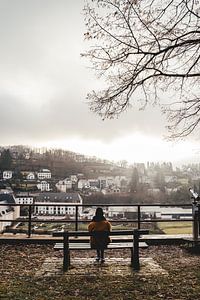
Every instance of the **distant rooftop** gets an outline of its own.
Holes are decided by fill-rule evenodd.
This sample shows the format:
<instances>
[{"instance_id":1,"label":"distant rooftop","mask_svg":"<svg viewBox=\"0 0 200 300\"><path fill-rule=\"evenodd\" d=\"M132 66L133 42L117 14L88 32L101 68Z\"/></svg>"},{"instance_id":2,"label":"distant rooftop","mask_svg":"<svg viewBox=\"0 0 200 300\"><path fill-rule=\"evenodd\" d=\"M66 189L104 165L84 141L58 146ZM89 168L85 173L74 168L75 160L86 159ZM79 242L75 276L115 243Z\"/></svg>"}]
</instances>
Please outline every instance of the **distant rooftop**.
<instances>
[{"instance_id":1,"label":"distant rooftop","mask_svg":"<svg viewBox=\"0 0 200 300\"><path fill-rule=\"evenodd\" d=\"M36 197L35 202L48 202L55 203L60 202L65 203L63 202L70 203L80 203L81 199L80 195L77 193L67 193L61 192L57 193L51 192L47 192L45 193L41 193Z\"/></svg>"},{"instance_id":2,"label":"distant rooftop","mask_svg":"<svg viewBox=\"0 0 200 300\"><path fill-rule=\"evenodd\" d=\"M4 202L10 204L14 204L15 202L15 200L12 194L8 193L0 193L0 202Z\"/></svg>"}]
</instances>

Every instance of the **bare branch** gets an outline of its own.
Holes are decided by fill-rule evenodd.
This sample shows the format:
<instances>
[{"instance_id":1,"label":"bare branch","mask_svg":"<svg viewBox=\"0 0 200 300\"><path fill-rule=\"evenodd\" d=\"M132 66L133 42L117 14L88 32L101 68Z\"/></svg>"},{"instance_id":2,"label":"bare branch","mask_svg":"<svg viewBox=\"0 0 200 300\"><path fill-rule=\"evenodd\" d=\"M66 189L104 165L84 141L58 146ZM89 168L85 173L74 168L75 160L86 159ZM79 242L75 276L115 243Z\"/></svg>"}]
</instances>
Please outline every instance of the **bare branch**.
<instances>
[{"instance_id":1,"label":"bare branch","mask_svg":"<svg viewBox=\"0 0 200 300\"><path fill-rule=\"evenodd\" d=\"M90 109L104 118L118 117L121 113L134 104L134 101L141 100L141 108L150 102L159 101L163 93L170 98L170 94L174 91L173 99L176 104L176 109L172 105L162 110L168 115L169 129L172 137L182 137L192 133L199 124L199 108L200 104L199 89L200 65L200 7L197 0L97 0L85 0L89 3L85 6L85 17L88 30L85 36L92 44L92 49L85 54L91 61L98 75L103 76L107 84L107 88L97 92L92 92L88 97Z\"/></svg>"}]
</instances>

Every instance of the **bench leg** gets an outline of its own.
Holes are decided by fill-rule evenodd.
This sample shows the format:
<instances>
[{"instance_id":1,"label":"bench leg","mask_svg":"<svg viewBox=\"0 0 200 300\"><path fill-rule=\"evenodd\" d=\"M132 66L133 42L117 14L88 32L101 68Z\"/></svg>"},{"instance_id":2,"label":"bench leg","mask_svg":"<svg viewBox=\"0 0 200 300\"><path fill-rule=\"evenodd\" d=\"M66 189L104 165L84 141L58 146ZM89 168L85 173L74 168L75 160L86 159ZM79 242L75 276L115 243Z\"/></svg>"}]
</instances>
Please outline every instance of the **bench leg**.
<instances>
[{"instance_id":1,"label":"bench leg","mask_svg":"<svg viewBox=\"0 0 200 300\"><path fill-rule=\"evenodd\" d=\"M131 254L131 266L133 269L133 260L134 262L133 255L133 248L130 248Z\"/></svg>"},{"instance_id":2,"label":"bench leg","mask_svg":"<svg viewBox=\"0 0 200 300\"><path fill-rule=\"evenodd\" d=\"M133 247L132 252L133 250L133 254L132 261L133 259L132 263L132 266L134 270L139 271L140 269L139 254L139 234L136 232L134 235L134 240Z\"/></svg>"},{"instance_id":3,"label":"bench leg","mask_svg":"<svg viewBox=\"0 0 200 300\"><path fill-rule=\"evenodd\" d=\"M69 242L69 238L67 232L64 236L63 247L63 272L67 271L69 269L70 263L70 257Z\"/></svg>"},{"instance_id":4,"label":"bench leg","mask_svg":"<svg viewBox=\"0 0 200 300\"><path fill-rule=\"evenodd\" d=\"M66 271L68 271L70 264L70 251L68 250L65 254L64 252L63 263L63 269L64 273Z\"/></svg>"}]
</instances>

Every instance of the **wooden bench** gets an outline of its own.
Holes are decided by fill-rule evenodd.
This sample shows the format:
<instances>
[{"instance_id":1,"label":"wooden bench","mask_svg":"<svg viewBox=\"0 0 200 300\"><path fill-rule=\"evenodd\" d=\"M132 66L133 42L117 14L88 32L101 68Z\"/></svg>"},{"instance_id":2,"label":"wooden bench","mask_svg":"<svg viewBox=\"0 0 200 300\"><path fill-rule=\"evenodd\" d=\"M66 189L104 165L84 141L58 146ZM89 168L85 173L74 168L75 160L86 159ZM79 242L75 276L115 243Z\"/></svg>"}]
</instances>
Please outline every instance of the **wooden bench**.
<instances>
[{"instance_id":1,"label":"wooden bench","mask_svg":"<svg viewBox=\"0 0 200 300\"><path fill-rule=\"evenodd\" d=\"M139 255L139 248L146 248L149 246L140 240L141 235L145 235L149 233L149 230L139 229L134 229L133 231L127 230L123 231L119 231L103 232L113 238L111 242L107 247L107 249L130 249L131 253L131 265L134 270L140 270ZM70 264L70 250L93 250L90 246L90 241L89 236L95 236L96 232L76 231L60 231L58 232L54 232L53 235L55 237L61 237L61 240L58 240L54 247L55 250L63 250L63 271L68 271Z\"/></svg>"}]
</instances>

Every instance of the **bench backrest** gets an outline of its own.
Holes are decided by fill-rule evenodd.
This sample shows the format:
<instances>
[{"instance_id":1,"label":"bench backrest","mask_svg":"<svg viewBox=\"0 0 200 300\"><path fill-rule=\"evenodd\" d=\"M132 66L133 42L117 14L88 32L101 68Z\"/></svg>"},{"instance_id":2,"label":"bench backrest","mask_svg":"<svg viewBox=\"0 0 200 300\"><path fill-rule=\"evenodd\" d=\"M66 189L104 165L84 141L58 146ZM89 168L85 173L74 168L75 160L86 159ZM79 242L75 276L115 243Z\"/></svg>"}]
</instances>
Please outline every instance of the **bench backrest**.
<instances>
[{"instance_id":1,"label":"bench backrest","mask_svg":"<svg viewBox=\"0 0 200 300\"><path fill-rule=\"evenodd\" d=\"M133 236L137 236L139 237L141 235L149 234L149 230L143 229L136 229L132 230L128 230L110 231L111 232L105 231L98 232L96 231L91 232L85 231L63 231L53 232L53 236L58 237L62 237L66 236L71 237L80 237L93 236L97 234L100 234L110 236L129 236L127 235Z\"/></svg>"}]
</instances>

